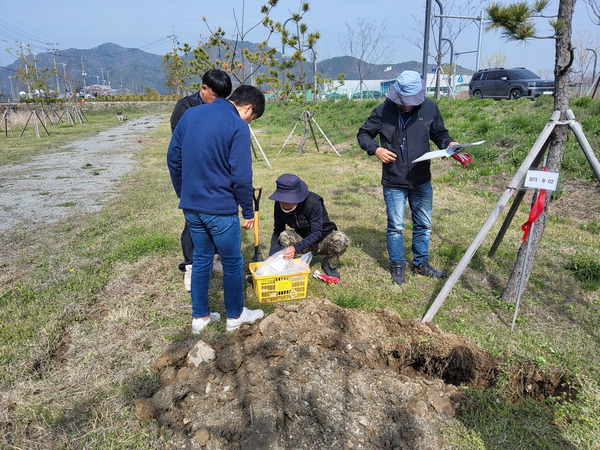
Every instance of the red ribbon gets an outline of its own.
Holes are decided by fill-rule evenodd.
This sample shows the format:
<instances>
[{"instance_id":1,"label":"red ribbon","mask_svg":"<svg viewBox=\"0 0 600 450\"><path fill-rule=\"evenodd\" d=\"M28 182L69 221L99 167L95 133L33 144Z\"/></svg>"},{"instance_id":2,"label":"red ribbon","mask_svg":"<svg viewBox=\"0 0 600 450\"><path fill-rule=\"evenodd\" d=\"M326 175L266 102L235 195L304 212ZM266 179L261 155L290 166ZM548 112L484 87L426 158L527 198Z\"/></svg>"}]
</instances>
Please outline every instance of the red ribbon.
<instances>
[{"instance_id":1,"label":"red ribbon","mask_svg":"<svg viewBox=\"0 0 600 450\"><path fill-rule=\"evenodd\" d=\"M526 241L532 225L543 212L546 199L546 189L540 189L537 198L534 203L530 211L528 219L521 227L524 232L522 240L522 244ZM542 167L542 170L546 171L546 167Z\"/></svg>"}]
</instances>

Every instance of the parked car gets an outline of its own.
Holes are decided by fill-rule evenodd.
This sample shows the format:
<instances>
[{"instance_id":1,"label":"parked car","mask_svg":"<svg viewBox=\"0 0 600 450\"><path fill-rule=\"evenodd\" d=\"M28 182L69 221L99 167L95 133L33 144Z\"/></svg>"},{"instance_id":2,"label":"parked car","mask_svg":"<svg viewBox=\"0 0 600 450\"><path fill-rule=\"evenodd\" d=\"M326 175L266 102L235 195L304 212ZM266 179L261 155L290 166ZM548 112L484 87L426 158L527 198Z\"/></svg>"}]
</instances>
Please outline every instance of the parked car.
<instances>
[{"instance_id":1,"label":"parked car","mask_svg":"<svg viewBox=\"0 0 600 450\"><path fill-rule=\"evenodd\" d=\"M469 92L470 96L478 98L511 99L518 99L522 97L533 98L543 95L553 95L555 87L554 81L550 80L544 80L529 70L523 67L506 69L502 68L484 69L476 72L473 76L469 84Z\"/></svg>"}]
</instances>

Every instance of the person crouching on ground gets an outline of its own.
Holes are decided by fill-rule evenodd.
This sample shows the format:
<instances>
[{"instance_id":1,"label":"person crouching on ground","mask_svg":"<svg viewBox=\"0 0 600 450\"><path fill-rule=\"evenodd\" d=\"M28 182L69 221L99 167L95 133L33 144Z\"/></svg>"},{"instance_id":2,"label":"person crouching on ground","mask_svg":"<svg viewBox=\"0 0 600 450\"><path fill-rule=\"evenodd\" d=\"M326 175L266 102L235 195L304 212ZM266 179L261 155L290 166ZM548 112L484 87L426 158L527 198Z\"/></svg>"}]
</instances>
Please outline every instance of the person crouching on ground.
<instances>
[{"instance_id":1,"label":"person crouching on ground","mask_svg":"<svg viewBox=\"0 0 600 450\"><path fill-rule=\"evenodd\" d=\"M198 334L207 324L221 320L217 312L210 312L208 294L215 250L219 253L223 270L224 301L227 318L226 329L230 331L238 328L244 323L251 323L265 316L263 310L250 310L244 307L244 281L240 222L237 211L240 207L244 221L241 228L250 229L254 224L251 146L249 124L263 114L265 106L265 96L257 89L248 85L242 85L235 90L228 99L217 98L208 105L190 109L183 115L173 133L167 154L167 160L173 187L180 200L179 207L183 211L194 244L191 289L192 317L192 332Z\"/></svg>"},{"instance_id":2,"label":"person crouching on ground","mask_svg":"<svg viewBox=\"0 0 600 450\"><path fill-rule=\"evenodd\" d=\"M333 277L340 278L338 268L340 256L346 251L349 244L349 239L347 235L337 230L337 226L329 218L322 197L308 190L307 186L298 176L291 174L283 174L276 181L276 190L269 198L275 201L274 208L274 226L269 254L271 255L284 248L284 258L290 259L310 251L315 255L324 255L322 268L326 275ZM287 224L291 229L286 229Z\"/></svg>"}]
</instances>

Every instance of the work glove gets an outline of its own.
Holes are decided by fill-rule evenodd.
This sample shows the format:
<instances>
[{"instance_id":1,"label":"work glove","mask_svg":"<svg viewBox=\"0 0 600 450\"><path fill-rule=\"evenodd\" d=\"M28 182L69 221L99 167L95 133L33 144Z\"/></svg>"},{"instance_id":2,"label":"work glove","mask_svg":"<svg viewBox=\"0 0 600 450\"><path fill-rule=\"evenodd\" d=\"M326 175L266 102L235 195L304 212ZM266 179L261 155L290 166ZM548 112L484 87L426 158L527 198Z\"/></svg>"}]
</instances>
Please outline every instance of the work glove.
<instances>
[{"instance_id":1,"label":"work glove","mask_svg":"<svg viewBox=\"0 0 600 450\"><path fill-rule=\"evenodd\" d=\"M463 166L467 164L472 162L472 159L469 154L463 153L456 153L451 155L452 158L460 162Z\"/></svg>"}]
</instances>

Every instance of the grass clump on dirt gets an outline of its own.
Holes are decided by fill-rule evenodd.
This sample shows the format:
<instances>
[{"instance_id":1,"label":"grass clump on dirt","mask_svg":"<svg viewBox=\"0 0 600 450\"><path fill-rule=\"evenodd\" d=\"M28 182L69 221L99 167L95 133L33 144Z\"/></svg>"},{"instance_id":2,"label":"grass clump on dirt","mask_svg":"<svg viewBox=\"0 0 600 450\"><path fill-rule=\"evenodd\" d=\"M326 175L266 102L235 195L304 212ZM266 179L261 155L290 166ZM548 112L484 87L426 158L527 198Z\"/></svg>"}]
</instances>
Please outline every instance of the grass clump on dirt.
<instances>
[{"instance_id":1,"label":"grass clump on dirt","mask_svg":"<svg viewBox=\"0 0 600 450\"><path fill-rule=\"evenodd\" d=\"M19 447L40 448L42 442L65 448L159 448L168 446L169 432L156 421L140 422L133 416L133 400L151 396L162 384L153 362L168 349L196 342L189 325L189 295L183 291L181 274L176 268L180 258L179 234L184 224L164 161L170 134L167 113L162 124L136 156L137 168L121 181L117 195L99 213L62 221L34 231L3 234L0 303L0 374L1 390L0 443ZM574 262L595 274L594 262L600 258L597 221L600 213L596 180L575 139L568 141L561 177L565 185L561 197L550 203L548 224L529 283L524 293L515 331L509 330L515 306L498 300L513 266L522 234L520 227L528 215L528 193L494 258L485 256L501 223L491 231L434 320L444 331L466 337L503 362L497 384L484 391L463 387L473 402L463 404L456 421L443 427L444 448L592 448L600 444L599 353L596 324L600 321L598 288L579 280L571 267ZM280 173L296 173L324 198L331 218L352 240L341 262L342 283L331 286L309 277L309 294L348 309L370 312L387 307L404 319L420 319L445 282L408 275L405 286L390 284L385 243L385 213L380 184L380 164L357 147L355 135L377 101L320 102L313 116L342 157L338 157L316 129L319 151L310 137L301 156L297 151L302 132L300 124L283 150L300 108L289 104L291 115L278 104L269 103L264 116L251 125L273 169L269 168L259 151L254 162L254 183L262 185L260 244L266 256L272 224L272 203L268 198ZM452 136L463 143L486 138L486 144L468 149L475 162L463 167L450 159L434 161L434 205L431 255L433 266L452 272L552 113L552 105L541 101L476 101L471 99L439 102ZM514 401L512 379L516 362L531 362L530 375L539 370L565 379L578 389L566 400L560 396ZM0 165L27 160L31 154L60 151L59 146L76 135L58 137L10 139L9 155ZM574 102L572 107L593 148L598 148L600 137L592 131L597 123L598 101ZM89 128L72 127L87 136L116 123L114 111L88 112ZM210 308L223 314L220 273L214 273ZM260 304L248 284L246 306L274 313L277 304ZM222 323L207 328L200 338L214 342L226 335ZM244 260L251 261L254 246L252 233L243 233ZM410 230L407 226L406 249L411 249Z\"/></svg>"}]
</instances>

